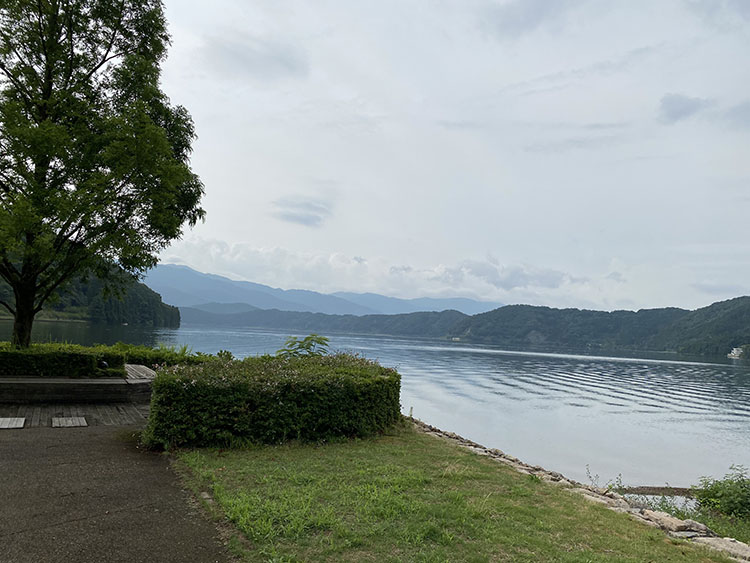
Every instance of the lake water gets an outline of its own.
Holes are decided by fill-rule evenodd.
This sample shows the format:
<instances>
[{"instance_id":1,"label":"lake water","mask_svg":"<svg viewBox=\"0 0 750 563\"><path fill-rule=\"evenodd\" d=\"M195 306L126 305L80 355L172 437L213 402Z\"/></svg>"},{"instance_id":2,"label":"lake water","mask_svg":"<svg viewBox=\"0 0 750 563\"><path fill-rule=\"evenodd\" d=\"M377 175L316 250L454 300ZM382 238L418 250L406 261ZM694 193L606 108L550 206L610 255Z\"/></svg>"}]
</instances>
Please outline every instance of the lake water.
<instances>
[{"instance_id":1,"label":"lake water","mask_svg":"<svg viewBox=\"0 0 750 563\"><path fill-rule=\"evenodd\" d=\"M724 476L732 463L750 467L750 366L743 362L704 362L516 352L459 343L389 337L331 336L331 349L356 351L402 373L402 410L430 424L462 435L490 447L498 448L531 464L537 464L587 483L587 467L602 485L621 474L625 485L660 485L685 486L696 484L701 475ZM139 329L135 327L93 327L85 324L36 322L35 339L85 343L126 341L135 343L185 345L209 354L225 348L240 357L277 351L289 333L260 330L213 329L184 327L179 329ZM10 323L0 321L0 339L9 339Z\"/></svg>"}]
</instances>

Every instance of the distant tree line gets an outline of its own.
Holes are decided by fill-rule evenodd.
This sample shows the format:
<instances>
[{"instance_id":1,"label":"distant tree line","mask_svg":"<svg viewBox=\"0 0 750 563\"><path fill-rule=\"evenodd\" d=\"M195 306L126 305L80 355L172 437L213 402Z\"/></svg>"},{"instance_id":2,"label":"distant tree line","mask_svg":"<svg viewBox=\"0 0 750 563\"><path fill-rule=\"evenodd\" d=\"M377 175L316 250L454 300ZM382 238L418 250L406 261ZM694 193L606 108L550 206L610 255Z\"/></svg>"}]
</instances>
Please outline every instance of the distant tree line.
<instances>
[{"instance_id":1,"label":"distant tree line","mask_svg":"<svg viewBox=\"0 0 750 563\"><path fill-rule=\"evenodd\" d=\"M328 332L356 334L373 334L441 338L461 319L467 316L459 311L425 312L391 315L331 315L320 313L285 311L275 309L265 310L261 309L237 313L223 314L212 313L193 308L182 307L181 311L182 323L191 325L229 327L258 327L283 330L292 330L304 333L317 332L323 333Z\"/></svg>"},{"instance_id":2,"label":"distant tree line","mask_svg":"<svg viewBox=\"0 0 750 563\"><path fill-rule=\"evenodd\" d=\"M163 303L159 295L144 284L133 281L124 285L122 294L107 293L103 282L97 278L79 279L70 282L65 291L52 298L39 315L39 319L50 318L69 320L83 320L111 324L128 324L161 327L178 327L180 323L179 309ZM6 284L0 283L0 297L12 298L11 288Z\"/></svg>"},{"instance_id":3,"label":"distant tree line","mask_svg":"<svg viewBox=\"0 0 750 563\"><path fill-rule=\"evenodd\" d=\"M486 313L470 316L454 311L392 315L329 315L317 313L271 310L258 310L226 314L212 313L192 308L181 308L184 324L212 326L252 327L291 330L303 332L377 334L450 339L498 346L518 350L600 352L635 351L674 352L695 355L725 355L733 348L750 343L750 297L741 297L692 311L676 308L648 309L636 311L615 311L611 312L518 305L505 306Z\"/></svg>"},{"instance_id":4,"label":"distant tree line","mask_svg":"<svg viewBox=\"0 0 750 563\"><path fill-rule=\"evenodd\" d=\"M750 297L740 297L692 311L676 308L651 309L607 312L573 309L558 309L520 305L508 306L460 320L449 332L449 337L470 341L520 348L564 348L595 351L600 350L664 351L700 355L725 355L734 347L750 343Z\"/></svg>"}]
</instances>

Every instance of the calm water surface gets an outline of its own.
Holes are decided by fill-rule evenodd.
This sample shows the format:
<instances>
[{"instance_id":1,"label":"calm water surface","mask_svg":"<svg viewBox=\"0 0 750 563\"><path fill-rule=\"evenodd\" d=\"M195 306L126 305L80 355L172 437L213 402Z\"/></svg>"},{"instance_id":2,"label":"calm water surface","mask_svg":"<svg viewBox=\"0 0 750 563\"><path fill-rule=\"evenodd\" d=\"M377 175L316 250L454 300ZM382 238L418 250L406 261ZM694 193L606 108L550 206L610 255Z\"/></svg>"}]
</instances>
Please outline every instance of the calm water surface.
<instances>
[{"instance_id":1,"label":"calm water surface","mask_svg":"<svg viewBox=\"0 0 750 563\"><path fill-rule=\"evenodd\" d=\"M733 463L750 467L750 366L743 363L713 363L514 352L456 343L387 337L332 336L332 349L357 351L402 373L402 410L443 429L453 431L491 447L496 447L531 464L538 464L587 483L586 467L604 484L621 473L624 484L637 484L685 486L696 483L702 475L722 476ZM196 351L212 353L225 348L240 357L274 352L283 345L288 333L254 330L192 328L143 330L132 327L93 327L85 324L37 322L35 339L86 343L126 341L134 343L188 345ZM0 339L8 339L11 325L0 321Z\"/></svg>"}]
</instances>

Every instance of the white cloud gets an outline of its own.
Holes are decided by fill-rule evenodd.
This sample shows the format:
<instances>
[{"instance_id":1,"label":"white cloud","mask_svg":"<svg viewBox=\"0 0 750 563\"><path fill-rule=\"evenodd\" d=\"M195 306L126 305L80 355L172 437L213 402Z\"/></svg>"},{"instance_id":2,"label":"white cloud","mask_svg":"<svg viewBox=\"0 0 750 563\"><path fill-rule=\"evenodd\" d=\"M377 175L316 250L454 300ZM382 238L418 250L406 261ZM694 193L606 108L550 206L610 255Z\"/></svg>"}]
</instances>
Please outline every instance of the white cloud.
<instances>
[{"instance_id":1,"label":"white cloud","mask_svg":"<svg viewBox=\"0 0 750 563\"><path fill-rule=\"evenodd\" d=\"M741 287L750 275L747 186L750 181L750 163L746 157L750 79L740 54L750 50L743 4L732 1L700 2L635 0L621 3L482 0L461 2L329 0L249 3L238 0L218 0L215 10L196 0L167 0L167 13L175 41L164 69L164 89L171 99L191 110L198 135L192 164L206 185L207 221L164 255L202 269L286 287L380 292L394 295L463 294L491 300L600 307L703 306L708 295L697 288L719 279L727 287Z\"/></svg>"},{"instance_id":2,"label":"white cloud","mask_svg":"<svg viewBox=\"0 0 750 563\"><path fill-rule=\"evenodd\" d=\"M204 42L196 51L195 56L203 60L206 69L210 72L234 80L244 76L256 81L265 81L291 77L305 77L309 70L309 64L305 53L293 45L275 39L261 38L231 30L221 35L210 35L205 37Z\"/></svg>"},{"instance_id":3,"label":"white cloud","mask_svg":"<svg viewBox=\"0 0 750 563\"><path fill-rule=\"evenodd\" d=\"M680 94L669 93L664 95L660 100L659 109L659 115L661 120L668 124L672 124L690 117L712 106L714 101L697 97L692 97Z\"/></svg>"},{"instance_id":4,"label":"white cloud","mask_svg":"<svg viewBox=\"0 0 750 563\"><path fill-rule=\"evenodd\" d=\"M732 127L744 129L750 129L750 100L749 100L729 108L725 113L725 117L727 121Z\"/></svg>"},{"instance_id":5,"label":"white cloud","mask_svg":"<svg viewBox=\"0 0 750 563\"><path fill-rule=\"evenodd\" d=\"M705 21L724 29L731 27L738 27L750 21L750 4L745 0L685 0L687 5L699 16Z\"/></svg>"},{"instance_id":6,"label":"white cloud","mask_svg":"<svg viewBox=\"0 0 750 563\"><path fill-rule=\"evenodd\" d=\"M310 227L320 227L326 219L332 215L332 209L333 205L331 201L317 198L312 198L302 195L290 196L278 199L273 202L275 209L272 215L281 220Z\"/></svg>"},{"instance_id":7,"label":"white cloud","mask_svg":"<svg viewBox=\"0 0 750 563\"><path fill-rule=\"evenodd\" d=\"M482 25L495 34L500 39L514 39L535 31L541 27L559 25L571 9L580 4L580 0L507 0L503 2L494 2L486 7L482 13Z\"/></svg>"}]
</instances>

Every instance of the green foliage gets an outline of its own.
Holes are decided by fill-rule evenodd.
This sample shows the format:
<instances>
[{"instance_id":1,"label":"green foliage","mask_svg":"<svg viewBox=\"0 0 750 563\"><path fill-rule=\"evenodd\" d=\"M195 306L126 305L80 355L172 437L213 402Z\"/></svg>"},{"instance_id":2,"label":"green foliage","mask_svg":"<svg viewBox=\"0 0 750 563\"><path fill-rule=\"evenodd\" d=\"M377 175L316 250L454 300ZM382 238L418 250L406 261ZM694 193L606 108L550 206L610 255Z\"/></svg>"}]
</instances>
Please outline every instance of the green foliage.
<instances>
[{"instance_id":1,"label":"green foliage","mask_svg":"<svg viewBox=\"0 0 750 563\"><path fill-rule=\"evenodd\" d=\"M126 359L126 363L144 365L148 367L155 368L161 366L188 365L199 364L208 361L214 357L199 353L194 353L189 347L185 345L178 347L169 346L162 344L155 348L119 342L109 347L114 351L123 355Z\"/></svg>"},{"instance_id":2,"label":"green foliage","mask_svg":"<svg viewBox=\"0 0 750 563\"><path fill-rule=\"evenodd\" d=\"M242 361L217 359L197 365L161 369L153 383L150 415L143 441L151 447L226 445L241 442L277 443L292 439L309 440L323 440L338 436L363 436L382 431L400 419L400 377L397 372L360 357L344 354L325 356L279 357L264 356L248 358Z\"/></svg>"},{"instance_id":3,"label":"green foliage","mask_svg":"<svg viewBox=\"0 0 750 563\"><path fill-rule=\"evenodd\" d=\"M64 291L56 292L49 300L37 317L42 319L49 318L64 320L84 320L98 323L115 324L126 324L159 327L180 327L180 312L178 308L163 303L159 294L153 291L144 284L131 279L124 281L121 292L116 295L107 292L104 281L92 277L87 280L77 279L67 284ZM4 281L0 278L0 300L12 301L12 291ZM8 314L4 309L0 308L0 317Z\"/></svg>"},{"instance_id":4,"label":"green foliage","mask_svg":"<svg viewBox=\"0 0 750 563\"><path fill-rule=\"evenodd\" d=\"M699 486L693 487L692 491L700 507L729 516L741 518L750 519L750 477L743 466L733 465L727 475L722 479L702 478Z\"/></svg>"},{"instance_id":5,"label":"green foliage","mask_svg":"<svg viewBox=\"0 0 750 563\"><path fill-rule=\"evenodd\" d=\"M172 106L159 86L161 65L169 40L161 0L144 0L55 2L26 0L10 0L0 3L0 276L14 289L14 302L0 302L15 318L13 341L15 345L28 346L33 319L53 293L68 280L90 272L114 285L119 281L111 278L113 265L135 276L156 263L158 253L182 233L184 223L193 224L205 215L199 205L204 188L190 168L189 157L195 133L192 121L185 108Z\"/></svg>"},{"instance_id":6,"label":"green foliage","mask_svg":"<svg viewBox=\"0 0 750 563\"><path fill-rule=\"evenodd\" d=\"M233 314L217 314L193 308L183 308L181 314L184 324L211 326L229 326L258 327L307 333L312 332L333 332L351 334L384 334L406 336L443 338L460 320L468 318L465 314L452 310L437 312L425 312L391 315L330 315L319 313L292 311L283 311L275 309L247 311Z\"/></svg>"},{"instance_id":7,"label":"green foliage","mask_svg":"<svg viewBox=\"0 0 750 563\"><path fill-rule=\"evenodd\" d=\"M17 349L8 342L0 342L0 376L89 377L109 375L124 376L124 363L137 364L155 368L162 366L195 365L219 359L226 361L234 359L229 351L221 351L215 356L194 352L187 346L174 347L161 344L155 348L118 342L110 346L103 345L85 346L63 343L36 343L26 349ZM106 362L108 368L102 367L102 362Z\"/></svg>"},{"instance_id":8,"label":"green foliage","mask_svg":"<svg viewBox=\"0 0 750 563\"><path fill-rule=\"evenodd\" d=\"M685 354L725 356L732 348L750 341L750 297L743 297L717 303L694 311L673 308L608 312L573 309L556 309L523 305L507 306L458 321L448 332L448 336L470 341L524 349L594 351L636 351L640 350L680 352Z\"/></svg>"},{"instance_id":9,"label":"green foliage","mask_svg":"<svg viewBox=\"0 0 750 563\"><path fill-rule=\"evenodd\" d=\"M720 537L731 537L746 543L750 543L750 477L743 466L733 465L724 479L701 478L700 485L691 487L691 495L695 500L693 501L684 497L662 496L656 497L640 495L625 495L632 503L655 510L666 512L680 519L690 519L703 523Z\"/></svg>"},{"instance_id":10,"label":"green foliage","mask_svg":"<svg viewBox=\"0 0 750 563\"><path fill-rule=\"evenodd\" d=\"M0 377L38 376L43 377L91 377L114 376L124 377L125 355L113 348L105 346L89 347L70 344L59 344L55 343L35 344L25 349L18 349L3 341L0 345Z\"/></svg>"},{"instance_id":11,"label":"green foliage","mask_svg":"<svg viewBox=\"0 0 750 563\"><path fill-rule=\"evenodd\" d=\"M645 508L665 512L681 519L691 519L704 524L720 537L730 537L746 543L750 543L750 518L729 516L711 509L699 505L684 498L680 500L671 496L650 497L638 495L626 495L629 501Z\"/></svg>"},{"instance_id":12,"label":"green foliage","mask_svg":"<svg viewBox=\"0 0 750 563\"><path fill-rule=\"evenodd\" d=\"M222 349L217 352L216 357L221 360L226 361L231 361L235 360L235 358L231 351L226 350Z\"/></svg>"},{"instance_id":13,"label":"green foliage","mask_svg":"<svg viewBox=\"0 0 750 563\"><path fill-rule=\"evenodd\" d=\"M279 349L275 354L280 357L293 358L304 356L322 356L328 353L329 338L313 333L301 339L292 336L288 337L283 348Z\"/></svg>"}]
</instances>

